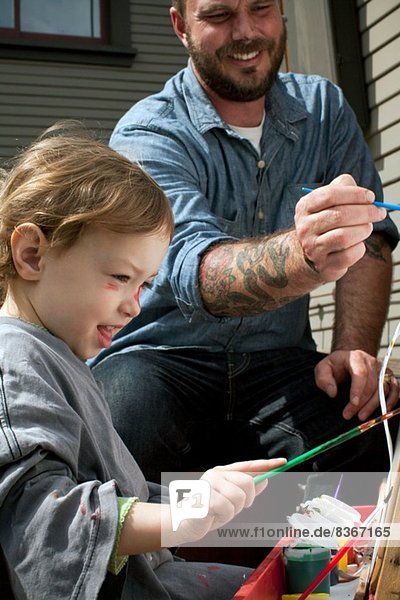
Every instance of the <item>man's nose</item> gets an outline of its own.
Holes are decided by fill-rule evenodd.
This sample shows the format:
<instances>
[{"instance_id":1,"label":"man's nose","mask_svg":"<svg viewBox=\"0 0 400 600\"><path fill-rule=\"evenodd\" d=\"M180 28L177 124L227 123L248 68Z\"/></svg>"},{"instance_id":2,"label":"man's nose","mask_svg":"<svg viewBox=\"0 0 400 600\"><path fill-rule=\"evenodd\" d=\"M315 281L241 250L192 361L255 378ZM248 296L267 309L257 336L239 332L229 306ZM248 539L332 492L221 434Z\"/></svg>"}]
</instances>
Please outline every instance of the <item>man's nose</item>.
<instances>
[{"instance_id":1,"label":"man's nose","mask_svg":"<svg viewBox=\"0 0 400 600\"><path fill-rule=\"evenodd\" d=\"M255 27L252 16L247 13L244 11L235 16L233 20L232 31L232 40L249 40L255 38Z\"/></svg>"}]
</instances>

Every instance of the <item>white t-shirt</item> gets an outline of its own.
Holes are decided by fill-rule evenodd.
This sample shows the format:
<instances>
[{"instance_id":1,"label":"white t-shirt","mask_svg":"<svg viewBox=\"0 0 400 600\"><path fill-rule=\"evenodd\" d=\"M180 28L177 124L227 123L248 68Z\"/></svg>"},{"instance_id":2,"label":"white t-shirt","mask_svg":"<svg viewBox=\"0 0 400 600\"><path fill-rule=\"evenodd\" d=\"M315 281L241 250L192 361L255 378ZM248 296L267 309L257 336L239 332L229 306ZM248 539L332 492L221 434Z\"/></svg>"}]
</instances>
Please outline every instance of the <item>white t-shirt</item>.
<instances>
[{"instance_id":1,"label":"white t-shirt","mask_svg":"<svg viewBox=\"0 0 400 600\"><path fill-rule=\"evenodd\" d=\"M248 139L253 145L256 149L260 155L260 144L263 126L265 119L265 112L261 122L257 127L240 127L229 124L228 123L229 127L235 131L244 138Z\"/></svg>"}]
</instances>

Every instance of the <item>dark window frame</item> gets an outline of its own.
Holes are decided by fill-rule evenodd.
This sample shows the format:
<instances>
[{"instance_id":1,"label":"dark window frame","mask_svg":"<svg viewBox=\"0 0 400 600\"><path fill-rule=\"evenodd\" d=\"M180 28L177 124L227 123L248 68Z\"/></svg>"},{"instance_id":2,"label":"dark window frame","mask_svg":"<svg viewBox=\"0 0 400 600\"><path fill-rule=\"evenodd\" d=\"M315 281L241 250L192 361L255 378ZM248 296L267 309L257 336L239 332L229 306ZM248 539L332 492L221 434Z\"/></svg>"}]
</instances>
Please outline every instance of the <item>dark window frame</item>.
<instances>
[{"instance_id":1,"label":"dark window frame","mask_svg":"<svg viewBox=\"0 0 400 600\"><path fill-rule=\"evenodd\" d=\"M85 38L69 36L60 36L44 34L18 33L0 29L0 58L6 58L28 60L35 60L111 66L121 66L130 67L133 59L136 54L136 49L131 46L130 38L131 34L130 27L130 0L107 0L106 5L106 12L101 11L101 19L108 22L107 35L108 42L98 38Z\"/></svg>"},{"instance_id":2,"label":"dark window frame","mask_svg":"<svg viewBox=\"0 0 400 600\"><path fill-rule=\"evenodd\" d=\"M335 50L335 54L338 77L338 82L351 106L356 114L360 125L365 132L370 124L370 110L368 104L368 98L362 51L357 0L329 0L329 4L332 23L332 28Z\"/></svg>"}]
</instances>

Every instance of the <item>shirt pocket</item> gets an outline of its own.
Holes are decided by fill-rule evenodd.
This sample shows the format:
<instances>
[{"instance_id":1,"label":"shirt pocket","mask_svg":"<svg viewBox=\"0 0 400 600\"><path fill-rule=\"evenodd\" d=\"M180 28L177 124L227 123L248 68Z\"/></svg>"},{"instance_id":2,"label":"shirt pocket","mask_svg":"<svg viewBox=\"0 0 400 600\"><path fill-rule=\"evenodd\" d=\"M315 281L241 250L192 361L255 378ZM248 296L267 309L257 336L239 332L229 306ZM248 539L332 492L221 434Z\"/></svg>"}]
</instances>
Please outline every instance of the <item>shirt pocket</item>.
<instances>
[{"instance_id":1,"label":"shirt pocket","mask_svg":"<svg viewBox=\"0 0 400 600\"><path fill-rule=\"evenodd\" d=\"M219 225L222 231L226 234L233 237L239 238L245 236L246 234L243 230L243 214L241 209L239 209L236 214L235 219L228 219L217 215Z\"/></svg>"},{"instance_id":2,"label":"shirt pocket","mask_svg":"<svg viewBox=\"0 0 400 600\"><path fill-rule=\"evenodd\" d=\"M294 184L290 184L285 187L280 202L280 208L277 212L277 219L275 223L275 230L280 230L290 228L294 226L294 215L296 206L301 197L305 196L308 192L304 191L303 188L315 189L321 186L321 183L317 182L303 182L305 183Z\"/></svg>"}]
</instances>

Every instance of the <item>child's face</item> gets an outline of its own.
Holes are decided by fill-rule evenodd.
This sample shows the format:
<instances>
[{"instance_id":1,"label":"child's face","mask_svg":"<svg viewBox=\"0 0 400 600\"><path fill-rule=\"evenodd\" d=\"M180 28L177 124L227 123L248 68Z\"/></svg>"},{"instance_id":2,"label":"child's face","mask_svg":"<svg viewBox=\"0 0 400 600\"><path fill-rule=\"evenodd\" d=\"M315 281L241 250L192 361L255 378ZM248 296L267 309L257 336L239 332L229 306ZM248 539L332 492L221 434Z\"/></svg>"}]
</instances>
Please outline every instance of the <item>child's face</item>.
<instances>
[{"instance_id":1,"label":"child's face","mask_svg":"<svg viewBox=\"0 0 400 600\"><path fill-rule=\"evenodd\" d=\"M139 295L142 286L151 281L156 274L168 246L168 238L161 232L146 235L120 234L111 232L99 227L89 227L80 239L69 249L62 252L50 250L44 255L40 280L36 282L31 301L37 315L44 326L67 343L76 355L83 359L91 357L110 345L112 337L134 317L140 312Z\"/></svg>"}]
</instances>

